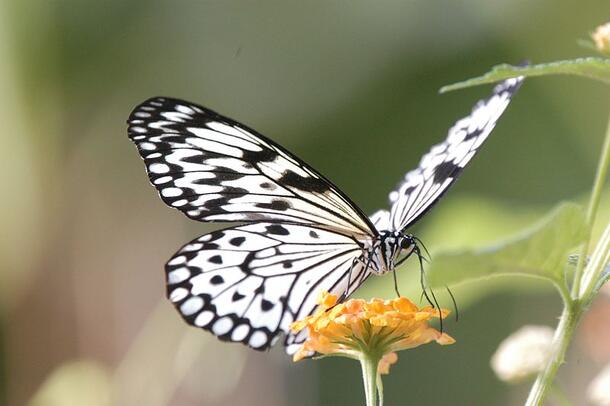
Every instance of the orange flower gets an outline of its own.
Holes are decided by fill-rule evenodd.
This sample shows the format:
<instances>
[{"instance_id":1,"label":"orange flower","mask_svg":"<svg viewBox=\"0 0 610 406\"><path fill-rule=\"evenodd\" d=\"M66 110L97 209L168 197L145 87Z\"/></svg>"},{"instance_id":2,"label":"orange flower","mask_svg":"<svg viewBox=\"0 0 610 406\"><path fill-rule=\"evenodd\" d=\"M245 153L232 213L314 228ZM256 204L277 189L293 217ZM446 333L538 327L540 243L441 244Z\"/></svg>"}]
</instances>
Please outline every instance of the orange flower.
<instances>
[{"instance_id":1,"label":"orange flower","mask_svg":"<svg viewBox=\"0 0 610 406\"><path fill-rule=\"evenodd\" d=\"M292 324L291 328L295 333L307 328L310 335L293 357L294 362L316 354L323 355L340 355L359 360L364 356L377 360L379 373L388 373L390 365L396 362L397 357L394 352L415 347L434 341L442 345L452 344L456 341L446 333L442 333L427 324L432 318L447 317L449 311L445 309L439 311L429 306L420 308L406 298L402 297L390 300L373 299L368 302L360 299L351 299L343 303L336 304L337 297L326 292L320 296L318 309L314 314Z\"/></svg>"}]
</instances>

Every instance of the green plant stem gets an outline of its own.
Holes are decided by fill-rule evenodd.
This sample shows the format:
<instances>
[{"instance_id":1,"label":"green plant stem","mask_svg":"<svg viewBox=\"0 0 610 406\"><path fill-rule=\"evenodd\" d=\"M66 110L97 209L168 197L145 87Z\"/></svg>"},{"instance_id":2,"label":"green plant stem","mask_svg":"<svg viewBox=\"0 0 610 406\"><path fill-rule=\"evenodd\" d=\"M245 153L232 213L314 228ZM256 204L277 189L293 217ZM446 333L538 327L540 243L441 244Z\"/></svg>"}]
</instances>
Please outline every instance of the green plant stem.
<instances>
[{"instance_id":1,"label":"green plant stem","mask_svg":"<svg viewBox=\"0 0 610 406\"><path fill-rule=\"evenodd\" d=\"M572 404L568 398L563 390L557 385L553 385L550 391L553 402L558 406L571 406Z\"/></svg>"},{"instance_id":2,"label":"green plant stem","mask_svg":"<svg viewBox=\"0 0 610 406\"><path fill-rule=\"evenodd\" d=\"M558 325L554 335L549 360L544 370L540 373L531 389L527 400L525 406L536 406L541 405L548 392L552 387L557 371L564 360L565 354L575 330L577 324L580 317L580 302L573 302L565 306Z\"/></svg>"},{"instance_id":3,"label":"green plant stem","mask_svg":"<svg viewBox=\"0 0 610 406\"><path fill-rule=\"evenodd\" d=\"M603 273L610 262L610 224L609 222L592 254L591 258L582 275L581 288L579 294L579 298L582 299L584 307L588 305L596 293L595 289L600 287L601 279Z\"/></svg>"},{"instance_id":4,"label":"green plant stem","mask_svg":"<svg viewBox=\"0 0 610 406\"><path fill-rule=\"evenodd\" d=\"M606 179L606 175L610 166L610 118L609 120L604 143L595 178L587 212L586 221L588 229L587 236L583 244L576 268L573 281L572 290L572 297L576 298L579 294L582 276L589 250L591 239L593 226L597 213L601 197L601 193Z\"/></svg>"},{"instance_id":5,"label":"green plant stem","mask_svg":"<svg viewBox=\"0 0 610 406\"><path fill-rule=\"evenodd\" d=\"M576 268L571 291L571 295L567 298L563 294L564 302L564 308L555 332L549 358L544 369L538 376L530 392L525 406L541 406L545 397L552 387L558 370L564 360L567 349L584 310L590 301L594 291L590 286L594 283L589 272L597 272L597 269L589 269L585 272L586 260L590 246L593 226L595 221L601 197L601 193L603 188L610 163L610 119L609 122L593 186L586 217L587 227L587 233ZM606 243L604 237L596 251L606 249ZM584 276L592 280L587 280L583 291L581 288ZM606 264L602 264L601 270Z\"/></svg>"},{"instance_id":6,"label":"green plant stem","mask_svg":"<svg viewBox=\"0 0 610 406\"><path fill-rule=\"evenodd\" d=\"M569 306L569 305L572 301L569 289L567 286L565 281L555 281L554 284L558 291L562 299L562 303L564 304L564 307Z\"/></svg>"},{"instance_id":7,"label":"green plant stem","mask_svg":"<svg viewBox=\"0 0 610 406\"><path fill-rule=\"evenodd\" d=\"M383 406L384 402L383 389L383 385L381 377L381 376L378 372L377 377L377 390L379 398L379 406Z\"/></svg>"},{"instance_id":8,"label":"green plant stem","mask_svg":"<svg viewBox=\"0 0 610 406\"><path fill-rule=\"evenodd\" d=\"M366 398L366 406L378 406L378 388L377 384L378 374L378 366L380 358L371 354L363 353L360 358L364 386ZM379 390L381 390L380 386Z\"/></svg>"}]
</instances>

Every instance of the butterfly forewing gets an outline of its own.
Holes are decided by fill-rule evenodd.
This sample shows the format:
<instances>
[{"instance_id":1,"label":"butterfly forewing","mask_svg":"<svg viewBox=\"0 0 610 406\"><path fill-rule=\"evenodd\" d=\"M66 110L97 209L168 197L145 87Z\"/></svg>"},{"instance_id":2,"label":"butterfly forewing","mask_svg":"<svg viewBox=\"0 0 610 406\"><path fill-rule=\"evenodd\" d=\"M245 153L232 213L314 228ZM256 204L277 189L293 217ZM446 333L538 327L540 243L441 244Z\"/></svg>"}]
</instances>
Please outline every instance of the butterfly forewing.
<instances>
[{"instance_id":1,"label":"butterfly forewing","mask_svg":"<svg viewBox=\"0 0 610 406\"><path fill-rule=\"evenodd\" d=\"M243 125L202 107L180 100L158 97L147 100L134 110L129 119L129 136L135 142L144 161L152 184L156 187L165 203L183 212L191 218L202 221L277 221L313 225L349 235L364 236L375 235L376 232L365 216L338 188L310 167L275 143Z\"/></svg>"},{"instance_id":2,"label":"butterfly forewing","mask_svg":"<svg viewBox=\"0 0 610 406\"><path fill-rule=\"evenodd\" d=\"M374 221L388 226L388 229L403 231L420 218L442 195L457 178L465 166L476 153L493 129L497 121L508 105L512 96L518 89L524 77L520 77L507 80L497 85L489 98L479 101L468 116L458 121L449 131L445 141L432 147L428 153L423 156L417 168L407 173L397 189L390 193L390 200L391 208L390 213L383 211L374 214Z\"/></svg>"},{"instance_id":3,"label":"butterfly forewing","mask_svg":"<svg viewBox=\"0 0 610 406\"><path fill-rule=\"evenodd\" d=\"M269 223L262 222L220 230L203 236L187 244L168 261L166 268L168 296L188 323L210 331L221 339L244 343L256 349L267 349L280 332L289 333L290 324L310 314L314 310L320 292L327 291L339 295L352 292L370 275L357 260L362 254L360 244L350 237L323 229L301 225ZM303 338L289 334L286 343L292 344L301 342Z\"/></svg>"}]
</instances>

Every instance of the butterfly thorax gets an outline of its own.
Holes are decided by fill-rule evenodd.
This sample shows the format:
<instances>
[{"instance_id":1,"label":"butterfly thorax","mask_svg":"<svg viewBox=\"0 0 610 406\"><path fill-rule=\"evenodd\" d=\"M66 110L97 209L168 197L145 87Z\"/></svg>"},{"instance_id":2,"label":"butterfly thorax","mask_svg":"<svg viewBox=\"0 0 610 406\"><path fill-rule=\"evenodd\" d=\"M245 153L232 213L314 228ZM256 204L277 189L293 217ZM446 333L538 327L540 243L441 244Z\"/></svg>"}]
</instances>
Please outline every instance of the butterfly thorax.
<instances>
[{"instance_id":1,"label":"butterfly thorax","mask_svg":"<svg viewBox=\"0 0 610 406\"><path fill-rule=\"evenodd\" d=\"M397 231L383 231L366 250L365 263L372 272L379 275L394 271L396 267L406 260L417 248L416 240L414 236Z\"/></svg>"}]
</instances>

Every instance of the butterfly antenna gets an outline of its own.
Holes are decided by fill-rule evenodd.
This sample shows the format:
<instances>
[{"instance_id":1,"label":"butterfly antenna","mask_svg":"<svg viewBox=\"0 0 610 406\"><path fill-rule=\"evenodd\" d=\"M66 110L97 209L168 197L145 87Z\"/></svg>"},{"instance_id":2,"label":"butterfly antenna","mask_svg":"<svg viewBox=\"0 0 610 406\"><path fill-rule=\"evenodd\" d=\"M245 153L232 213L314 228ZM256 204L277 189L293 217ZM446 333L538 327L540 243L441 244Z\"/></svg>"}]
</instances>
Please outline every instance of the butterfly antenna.
<instances>
[{"instance_id":1,"label":"butterfly antenna","mask_svg":"<svg viewBox=\"0 0 610 406\"><path fill-rule=\"evenodd\" d=\"M425 272L423 264L423 256L420 251L418 246L416 248L416 254L418 257L420 265L420 276L421 274L420 282L422 286L422 293L426 298L428 302L432 307L437 309L439 313L440 332L443 333L443 319L440 306L432 288L429 288L430 294L432 297L432 302L426 292L424 281L425 277ZM458 313L457 310L457 305L454 297L450 290L446 287L451 297L455 307L456 311L456 322L457 320ZM413 238L420 243L429 257L430 255L428 251L421 241L416 237Z\"/></svg>"},{"instance_id":2,"label":"butterfly antenna","mask_svg":"<svg viewBox=\"0 0 610 406\"><path fill-rule=\"evenodd\" d=\"M414 250L418 258L420 266L420 283L422 290L422 294L426 299L430 306L434 307L434 304L428 295L427 290L425 283L425 274L422 257L419 247L416 246Z\"/></svg>"},{"instance_id":3,"label":"butterfly antenna","mask_svg":"<svg viewBox=\"0 0 610 406\"><path fill-rule=\"evenodd\" d=\"M394 285L395 291L398 297L401 297L398 287L398 285L396 273L396 271L395 267L392 273L393 273Z\"/></svg>"},{"instance_id":4,"label":"butterfly antenna","mask_svg":"<svg viewBox=\"0 0 610 406\"><path fill-rule=\"evenodd\" d=\"M422 256L418 248L415 252L416 252L420 263L420 274L421 276L420 281L422 288L422 295L425 296L428 302L432 307L437 309L439 313L440 331L443 334L443 320L440 306L432 288L429 288L430 293L432 300L430 298L427 293L427 290L425 286L424 281L425 272L424 270Z\"/></svg>"},{"instance_id":5,"label":"butterfly antenna","mask_svg":"<svg viewBox=\"0 0 610 406\"><path fill-rule=\"evenodd\" d=\"M455 321L457 322L459 318L459 313L457 304L454 296L449 287L445 285L445 287L447 291L450 296L454 306L455 314Z\"/></svg>"},{"instance_id":6,"label":"butterfly antenna","mask_svg":"<svg viewBox=\"0 0 610 406\"><path fill-rule=\"evenodd\" d=\"M431 256L427 248L421 240L417 236L413 236L413 238L424 250L427 256L426 262L430 262L428 261L431 260Z\"/></svg>"},{"instance_id":7,"label":"butterfly antenna","mask_svg":"<svg viewBox=\"0 0 610 406\"><path fill-rule=\"evenodd\" d=\"M432 289L430 287L430 292L432 297L435 304L435 306L439 313L440 331L442 335L443 332L443 318L441 313L441 309L436 297Z\"/></svg>"}]
</instances>

